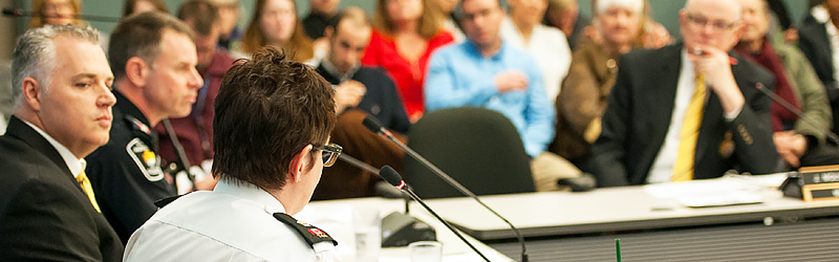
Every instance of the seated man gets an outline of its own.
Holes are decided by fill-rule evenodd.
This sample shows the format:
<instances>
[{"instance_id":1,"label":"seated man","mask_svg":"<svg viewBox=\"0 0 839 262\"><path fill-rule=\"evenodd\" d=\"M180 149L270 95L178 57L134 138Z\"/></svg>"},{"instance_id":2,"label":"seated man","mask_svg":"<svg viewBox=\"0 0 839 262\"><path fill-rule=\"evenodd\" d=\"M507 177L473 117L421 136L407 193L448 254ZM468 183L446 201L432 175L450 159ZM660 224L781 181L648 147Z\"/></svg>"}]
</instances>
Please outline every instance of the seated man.
<instances>
[{"instance_id":1,"label":"seated man","mask_svg":"<svg viewBox=\"0 0 839 262\"><path fill-rule=\"evenodd\" d=\"M96 191L103 214L108 220L123 242L158 209L154 201L176 195L173 183L162 170L162 161L158 154L158 137L152 128L165 118L189 116L199 88L204 84L195 67L197 60L192 31L188 26L174 17L161 12L145 12L122 20L111 36L108 50L110 65L115 77L113 90L118 102L113 107L114 123L110 132L110 141L86 157L88 164L86 170Z\"/></svg>"},{"instance_id":2,"label":"seated man","mask_svg":"<svg viewBox=\"0 0 839 262\"><path fill-rule=\"evenodd\" d=\"M224 50L217 47L220 24L218 17L218 8L209 2L202 0L191 0L182 3L178 10L178 18L184 21L192 30L195 35L197 58L196 69L204 80L204 84L199 90L190 114L186 117L169 119L175 134L183 149L189 163L184 163L187 169L193 166L205 167L205 161L213 160L213 137L212 128L214 112L213 105L224 73L233 65L234 59ZM160 135L159 140L160 155L167 163L179 163L178 155L172 141L163 124L158 124L155 128ZM195 176L195 188L199 190L211 190L216 182L203 175L211 173L209 169ZM187 188L192 188L192 185L178 185L178 189Z\"/></svg>"},{"instance_id":3,"label":"seated man","mask_svg":"<svg viewBox=\"0 0 839 262\"><path fill-rule=\"evenodd\" d=\"M578 176L581 172L568 162L551 153L545 152L548 144L553 138L554 110L546 96L540 71L535 61L528 53L504 43L499 33L499 28L504 15L497 0L468 0L461 2L462 16L462 24L468 41L460 44L449 46L437 51L431 58L424 89L427 110L431 111L440 109L465 106L482 107L497 111L509 118L516 127L524 144L525 151L533 158L533 175L537 191L558 190L557 179Z\"/></svg>"},{"instance_id":4,"label":"seated man","mask_svg":"<svg viewBox=\"0 0 839 262\"><path fill-rule=\"evenodd\" d=\"M799 47L803 54L807 57L825 88L828 100L832 107L833 119L833 124L831 127L834 132L839 131L839 58L839 48L835 48L838 43L839 31L836 26L839 25L839 1L818 1L823 3L812 8L811 15L807 16L801 23L799 27Z\"/></svg>"},{"instance_id":5,"label":"seated man","mask_svg":"<svg viewBox=\"0 0 839 262\"><path fill-rule=\"evenodd\" d=\"M773 46L766 36L769 30L770 14L766 0L740 0L743 10L744 32L735 50L742 55L752 59L772 73L776 79L775 94L803 113L804 120L798 117L798 113L787 109L774 101L770 107L775 146L786 166L786 170L796 169L800 166L825 165L839 163L839 154L834 146L826 144L826 135L832 124L832 115L824 88L808 61L799 50L778 40Z\"/></svg>"},{"instance_id":6,"label":"seated man","mask_svg":"<svg viewBox=\"0 0 839 262\"><path fill-rule=\"evenodd\" d=\"M382 69L363 66L360 63L361 56L369 43L372 32L372 28L363 10L357 7L350 7L339 13L327 28L325 38L330 43L330 51L315 70L336 88L336 110L339 116L338 122L332 134L332 140L345 146L345 153L377 168L387 164L401 170L404 152L395 145L368 130L361 124L364 118L369 114L375 117L387 128L402 134L408 131L410 124L401 99L393 81ZM334 167L324 171L324 175L312 198L317 200L373 196L377 195L375 184L382 180L375 174L364 171L343 161L339 161ZM396 134L404 140L404 136Z\"/></svg>"},{"instance_id":7,"label":"seated man","mask_svg":"<svg viewBox=\"0 0 839 262\"><path fill-rule=\"evenodd\" d=\"M219 261L339 261L334 247L335 243L325 232L291 218L306 206L321 176L322 169L331 165L341 152L340 146L329 142L329 134L336 121L332 87L308 66L291 60L275 49L254 53L253 59L233 66L225 75L215 105L214 133L215 155L213 175L220 180L213 191L199 191L183 196L161 209L133 235L127 244L125 261L192 261L196 260Z\"/></svg>"},{"instance_id":8,"label":"seated man","mask_svg":"<svg viewBox=\"0 0 839 262\"><path fill-rule=\"evenodd\" d=\"M108 142L112 120L111 109L116 100L110 89L113 79L105 54L99 44L99 33L90 27L71 25L51 25L29 30L19 38L14 52L12 69L15 107L5 136L0 137L0 219L0 261L120 261L124 247L117 235L99 211L94 193L84 171L84 157Z\"/></svg>"},{"instance_id":9,"label":"seated man","mask_svg":"<svg viewBox=\"0 0 839 262\"><path fill-rule=\"evenodd\" d=\"M597 179L598 186L605 187L720 177L728 170L761 174L775 172L778 161L778 157L772 142L769 114L770 99L755 89L756 84L769 88L775 85L772 76L759 66L750 63L735 53L727 53L736 43L742 26L740 19L742 13L739 3L725 0L689 0L680 12L680 25L684 43L656 49L630 52L621 59L616 83L611 92L606 110L602 118L602 133L592 147L593 159L593 172Z\"/></svg>"}]
</instances>

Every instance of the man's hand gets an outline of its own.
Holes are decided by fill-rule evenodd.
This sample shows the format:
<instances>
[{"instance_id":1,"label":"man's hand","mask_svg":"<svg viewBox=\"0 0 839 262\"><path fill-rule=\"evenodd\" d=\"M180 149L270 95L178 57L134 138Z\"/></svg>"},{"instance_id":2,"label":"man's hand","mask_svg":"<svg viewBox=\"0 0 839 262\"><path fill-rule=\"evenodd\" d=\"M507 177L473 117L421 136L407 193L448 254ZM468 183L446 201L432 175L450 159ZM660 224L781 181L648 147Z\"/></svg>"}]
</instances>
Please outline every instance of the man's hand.
<instances>
[{"instance_id":1,"label":"man's hand","mask_svg":"<svg viewBox=\"0 0 839 262\"><path fill-rule=\"evenodd\" d=\"M518 70L507 70L495 75L494 80L495 85L499 93L505 93L510 91L519 90L527 90L529 83L529 81L526 75L522 72Z\"/></svg>"},{"instance_id":2,"label":"man's hand","mask_svg":"<svg viewBox=\"0 0 839 262\"><path fill-rule=\"evenodd\" d=\"M800 166L800 160L807 148L807 141L803 136L792 131L785 131L781 132L775 132L773 135L773 140L779 154L784 161L792 167L796 167Z\"/></svg>"},{"instance_id":3,"label":"man's hand","mask_svg":"<svg viewBox=\"0 0 839 262\"><path fill-rule=\"evenodd\" d=\"M688 58L694 65L695 74L705 74L705 78L709 88L715 92L719 98L726 115L740 111L745 104L745 100L742 93L737 85L731 70L731 59L726 52L713 47L695 47L688 50Z\"/></svg>"},{"instance_id":4,"label":"man's hand","mask_svg":"<svg viewBox=\"0 0 839 262\"><path fill-rule=\"evenodd\" d=\"M366 87L358 81L353 80L349 80L342 83L337 86L335 95L336 107L336 113L339 114L349 107L354 107L358 105L366 92Z\"/></svg>"}]
</instances>

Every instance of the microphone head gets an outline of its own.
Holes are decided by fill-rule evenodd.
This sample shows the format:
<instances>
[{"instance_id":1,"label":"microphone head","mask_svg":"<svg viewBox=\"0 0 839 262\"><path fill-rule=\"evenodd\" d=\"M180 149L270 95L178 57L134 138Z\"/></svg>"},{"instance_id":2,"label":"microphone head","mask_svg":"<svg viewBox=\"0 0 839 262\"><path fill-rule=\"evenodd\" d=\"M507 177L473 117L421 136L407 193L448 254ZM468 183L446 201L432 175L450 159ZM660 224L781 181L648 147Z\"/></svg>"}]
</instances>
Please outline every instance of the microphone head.
<instances>
[{"instance_id":1,"label":"microphone head","mask_svg":"<svg viewBox=\"0 0 839 262\"><path fill-rule=\"evenodd\" d=\"M383 127L382 125L376 118L371 115L367 115L363 120L362 124L368 129L374 133L380 133Z\"/></svg>"},{"instance_id":2,"label":"microphone head","mask_svg":"<svg viewBox=\"0 0 839 262\"><path fill-rule=\"evenodd\" d=\"M405 184L400 174L391 167L389 165L385 165L380 169L379 174L385 181L396 187L401 189Z\"/></svg>"},{"instance_id":3,"label":"microphone head","mask_svg":"<svg viewBox=\"0 0 839 262\"><path fill-rule=\"evenodd\" d=\"M20 14L20 9L14 8L3 8L2 10L2 14L8 16L19 16Z\"/></svg>"}]
</instances>

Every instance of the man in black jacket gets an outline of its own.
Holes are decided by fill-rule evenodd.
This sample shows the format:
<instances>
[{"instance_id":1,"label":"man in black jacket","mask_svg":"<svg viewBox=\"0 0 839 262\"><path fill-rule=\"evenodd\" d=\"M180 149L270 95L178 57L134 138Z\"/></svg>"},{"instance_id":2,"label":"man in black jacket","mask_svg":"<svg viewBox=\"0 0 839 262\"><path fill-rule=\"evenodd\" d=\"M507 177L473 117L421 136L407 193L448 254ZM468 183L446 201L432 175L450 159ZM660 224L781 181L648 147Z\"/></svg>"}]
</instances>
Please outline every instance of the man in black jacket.
<instances>
[{"instance_id":1,"label":"man in black jacket","mask_svg":"<svg viewBox=\"0 0 839 262\"><path fill-rule=\"evenodd\" d=\"M94 193L84 171L85 162L83 158L108 141L112 118L111 109L116 100L110 90L113 77L104 53L98 43L98 33L94 28L71 25L53 25L30 30L19 39L13 57L13 82L16 105L5 136L0 137L0 232L0 261L120 261L123 249L122 244L99 210Z\"/></svg>"}]
</instances>

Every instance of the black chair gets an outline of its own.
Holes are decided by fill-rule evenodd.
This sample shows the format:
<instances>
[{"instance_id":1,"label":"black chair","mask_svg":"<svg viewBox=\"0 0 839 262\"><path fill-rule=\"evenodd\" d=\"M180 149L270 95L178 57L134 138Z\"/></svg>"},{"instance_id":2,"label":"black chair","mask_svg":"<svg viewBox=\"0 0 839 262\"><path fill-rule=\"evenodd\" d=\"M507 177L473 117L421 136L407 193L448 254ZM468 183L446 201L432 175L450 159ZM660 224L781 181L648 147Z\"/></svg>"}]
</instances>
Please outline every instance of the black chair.
<instances>
[{"instance_id":1,"label":"black chair","mask_svg":"<svg viewBox=\"0 0 839 262\"><path fill-rule=\"evenodd\" d=\"M526 153L521 139L515 127L510 120L500 113L482 108L464 107L429 112L413 125L408 135L408 146L426 158L464 186L477 195L490 195L529 192L534 192L535 188L530 167L530 158ZM421 198L428 198L460 197L465 196L411 157L405 155L404 179Z\"/></svg>"}]
</instances>

